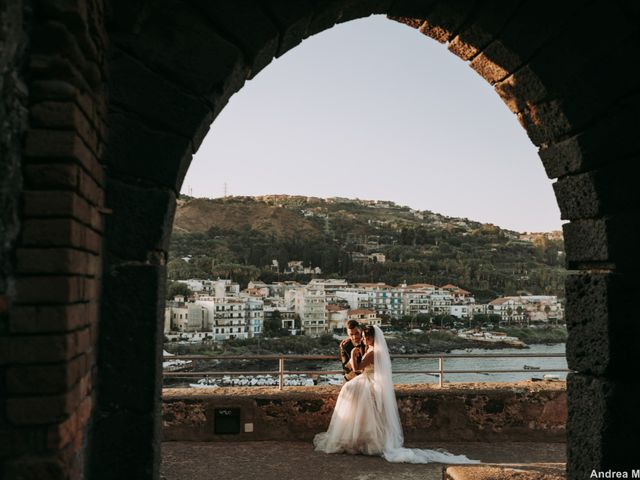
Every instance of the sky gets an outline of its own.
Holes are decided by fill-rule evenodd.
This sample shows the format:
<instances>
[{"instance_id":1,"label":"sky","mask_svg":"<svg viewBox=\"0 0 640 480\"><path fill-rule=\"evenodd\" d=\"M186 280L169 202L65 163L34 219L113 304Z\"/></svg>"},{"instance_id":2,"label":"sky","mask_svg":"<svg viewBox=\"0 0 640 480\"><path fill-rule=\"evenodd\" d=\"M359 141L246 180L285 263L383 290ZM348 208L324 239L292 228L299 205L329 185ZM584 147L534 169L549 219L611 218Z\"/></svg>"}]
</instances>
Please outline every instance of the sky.
<instances>
[{"instance_id":1,"label":"sky","mask_svg":"<svg viewBox=\"0 0 640 480\"><path fill-rule=\"evenodd\" d=\"M213 124L192 163L183 184L182 193L200 197L219 197L228 195L254 195L277 194L388 200L417 209L479 221L522 232L558 230L562 223L553 191L533 143L490 85L443 45L408 27L379 15L341 24L312 37L274 61L233 96Z\"/></svg>"}]
</instances>

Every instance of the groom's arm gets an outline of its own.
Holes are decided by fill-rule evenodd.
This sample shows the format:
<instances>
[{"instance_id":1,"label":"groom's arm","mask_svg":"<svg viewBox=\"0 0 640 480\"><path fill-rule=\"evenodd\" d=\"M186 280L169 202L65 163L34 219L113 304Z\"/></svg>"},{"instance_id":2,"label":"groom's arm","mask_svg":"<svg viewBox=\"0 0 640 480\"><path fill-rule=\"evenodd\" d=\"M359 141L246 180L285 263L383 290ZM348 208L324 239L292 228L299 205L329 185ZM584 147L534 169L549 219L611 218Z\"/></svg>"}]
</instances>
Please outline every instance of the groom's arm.
<instances>
[{"instance_id":1,"label":"groom's arm","mask_svg":"<svg viewBox=\"0 0 640 480\"><path fill-rule=\"evenodd\" d=\"M340 359L343 369L345 379L348 380L354 377L355 375L349 364L351 359L350 350L348 347L350 340L345 338L339 345L339 351Z\"/></svg>"}]
</instances>

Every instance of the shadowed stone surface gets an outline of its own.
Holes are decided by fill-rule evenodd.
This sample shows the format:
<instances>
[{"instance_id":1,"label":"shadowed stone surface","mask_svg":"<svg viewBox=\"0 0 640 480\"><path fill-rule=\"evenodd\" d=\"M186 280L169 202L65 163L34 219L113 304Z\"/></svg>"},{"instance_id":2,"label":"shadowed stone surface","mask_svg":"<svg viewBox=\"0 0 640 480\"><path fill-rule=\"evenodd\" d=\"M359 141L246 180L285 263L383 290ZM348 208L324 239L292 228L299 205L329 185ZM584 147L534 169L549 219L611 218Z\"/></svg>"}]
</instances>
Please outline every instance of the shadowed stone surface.
<instances>
[{"instance_id":1,"label":"shadowed stone surface","mask_svg":"<svg viewBox=\"0 0 640 480\"><path fill-rule=\"evenodd\" d=\"M215 478L245 480L287 480L292 479L335 480L341 478L357 480L442 480L445 464L392 464L380 458L360 455L336 454L329 455L314 451L311 442L281 442L241 442L207 443L163 442L162 447L162 458L161 477L165 480L210 480L214 471ZM406 445L415 448L443 448L451 453L464 454L473 459L479 459L484 463L564 476L565 444L517 443L449 443L412 443Z\"/></svg>"}]
</instances>

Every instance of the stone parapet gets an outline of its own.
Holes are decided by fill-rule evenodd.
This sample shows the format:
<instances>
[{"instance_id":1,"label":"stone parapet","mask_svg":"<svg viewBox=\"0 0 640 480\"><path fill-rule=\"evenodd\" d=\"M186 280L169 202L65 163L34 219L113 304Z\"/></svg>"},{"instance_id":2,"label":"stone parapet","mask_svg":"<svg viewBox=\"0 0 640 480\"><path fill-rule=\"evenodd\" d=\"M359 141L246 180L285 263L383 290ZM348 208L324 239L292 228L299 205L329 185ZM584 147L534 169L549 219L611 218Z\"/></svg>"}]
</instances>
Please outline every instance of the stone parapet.
<instances>
[{"instance_id":1,"label":"stone parapet","mask_svg":"<svg viewBox=\"0 0 640 480\"><path fill-rule=\"evenodd\" d=\"M430 385L396 385L396 394L406 441L443 441L491 442L510 441L564 442L567 413L566 382L519 382L515 383L473 383L448 385L442 388ZM163 394L163 441L204 441L311 440L315 434L327 429L340 387L328 386L324 387L289 387L282 391L269 387L198 389L164 389ZM216 434L216 410L240 409L240 432L236 434Z\"/></svg>"}]
</instances>

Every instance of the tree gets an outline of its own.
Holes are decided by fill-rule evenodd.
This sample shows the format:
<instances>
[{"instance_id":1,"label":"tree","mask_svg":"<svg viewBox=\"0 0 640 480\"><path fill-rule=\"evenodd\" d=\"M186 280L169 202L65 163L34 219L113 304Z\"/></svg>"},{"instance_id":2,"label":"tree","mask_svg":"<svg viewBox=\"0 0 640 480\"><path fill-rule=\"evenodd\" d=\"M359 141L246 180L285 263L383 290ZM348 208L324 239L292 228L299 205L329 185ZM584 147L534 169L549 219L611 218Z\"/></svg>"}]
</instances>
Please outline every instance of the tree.
<instances>
[{"instance_id":1,"label":"tree","mask_svg":"<svg viewBox=\"0 0 640 480\"><path fill-rule=\"evenodd\" d=\"M185 283L179 282L169 281L167 288L167 296L166 294L168 300L172 300L175 296L180 295L184 296L185 299L191 296L192 292L190 288Z\"/></svg>"},{"instance_id":2,"label":"tree","mask_svg":"<svg viewBox=\"0 0 640 480\"><path fill-rule=\"evenodd\" d=\"M282 326L281 321L281 312L278 310L274 310L269 318L264 320L263 329L262 333L264 337L271 337L282 336L283 332Z\"/></svg>"}]
</instances>

